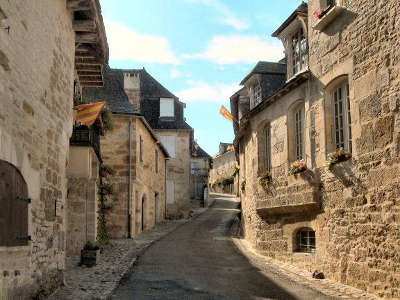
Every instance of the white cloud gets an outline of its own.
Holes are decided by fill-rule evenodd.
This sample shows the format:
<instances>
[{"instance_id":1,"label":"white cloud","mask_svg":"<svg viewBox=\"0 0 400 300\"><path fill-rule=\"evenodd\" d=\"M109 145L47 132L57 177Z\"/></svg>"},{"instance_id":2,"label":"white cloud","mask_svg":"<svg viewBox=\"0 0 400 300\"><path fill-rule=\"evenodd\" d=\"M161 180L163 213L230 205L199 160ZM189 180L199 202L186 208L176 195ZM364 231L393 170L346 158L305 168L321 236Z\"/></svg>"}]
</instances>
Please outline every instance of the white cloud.
<instances>
[{"instance_id":1,"label":"white cloud","mask_svg":"<svg viewBox=\"0 0 400 300\"><path fill-rule=\"evenodd\" d=\"M169 41L165 37L143 34L138 33L124 25L107 20L105 20L105 24L110 51L110 59L117 60L130 60L147 62L151 63L172 64L180 64L179 59L175 56L170 47Z\"/></svg>"},{"instance_id":2,"label":"white cloud","mask_svg":"<svg viewBox=\"0 0 400 300\"><path fill-rule=\"evenodd\" d=\"M229 8L229 7L224 4L219 0L187 0L187 2L195 2L204 4L213 8L221 15L219 22L223 24L228 25L240 31L248 29L250 26L249 24L235 15Z\"/></svg>"},{"instance_id":3,"label":"white cloud","mask_svg":"<svg viewBox=\"0 0 400 300\"><path fill-rule=\"evenodd\" d=\"M176 79L174 78L178 78L182 76L182 72L178 70L174 69L172 69L170 74L171 78Z\"/></svg>"},{"instance_id":4,"label":"white cloud","mask_svg":"<svg viewBox=\"0 0 400 300\"><path fill-rule=\"evenodd\" d=\"M228 84L220 83L210 84L202 81L198 81L188 80L188 84L192 86L184 90L179 91L175 93L183 102L214 102L223 104L227 102L231 96L241 88L241 87L236 84Z\"/></svg>"},{"instance_id":5,"label":"white cloud","mask_svg":"<svg viewBox=\"0 0 400 300\"><path fill-rule=\"evenodd\" d=\"M283 58L283 46L276 44L270 44L257 36L235 35L229 36L215 36L209 43L206 50L202 53L198 54L187 54L183 56L188 59L205 59L220 64L250 63L254 63L261 60L270 61L277 61Z\"/></svg>"}]
</instances>

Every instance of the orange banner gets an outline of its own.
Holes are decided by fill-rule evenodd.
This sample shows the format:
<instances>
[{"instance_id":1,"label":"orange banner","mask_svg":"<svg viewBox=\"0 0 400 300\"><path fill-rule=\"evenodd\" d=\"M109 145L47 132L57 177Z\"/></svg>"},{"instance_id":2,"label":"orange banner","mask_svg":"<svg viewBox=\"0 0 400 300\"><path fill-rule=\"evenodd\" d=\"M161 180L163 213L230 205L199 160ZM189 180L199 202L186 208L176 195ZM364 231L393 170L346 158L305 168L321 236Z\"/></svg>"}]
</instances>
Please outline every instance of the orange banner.
<instances>
[{"instance_id":1,"label":"orange banner","mask_svg":"<svg viewBox=\"0 0 400 300\"><path fill-rule=\"evenodd\" d=\"M99 115L106 102L95 102L97 103L86 104L80 105L74 108L78 111L77 112L76 121L86 125L89 126L93 124L95 122Z\"/></svg>"},{"instance_id":2,"label":"orange banner","mask_svg":"<svg viewBox=\"0 0 400 300\"><path fill-rule=\"evenodd\" d=\"M234 118L227 108L226 109L223 105L220 110L220 114L222 115L227 119L231 121L233 121Z\"/></svg>"}]
</instances>

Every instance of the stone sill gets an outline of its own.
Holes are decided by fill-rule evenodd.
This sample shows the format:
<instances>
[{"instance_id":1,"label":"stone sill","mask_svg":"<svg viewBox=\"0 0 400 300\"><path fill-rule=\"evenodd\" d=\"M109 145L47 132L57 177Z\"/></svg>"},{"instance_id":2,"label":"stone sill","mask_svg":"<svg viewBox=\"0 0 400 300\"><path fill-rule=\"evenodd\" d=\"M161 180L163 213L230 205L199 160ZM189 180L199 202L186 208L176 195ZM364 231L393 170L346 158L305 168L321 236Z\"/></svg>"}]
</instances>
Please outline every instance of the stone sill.
<instances>
[{"instance_id":1,"label":"stone sill","mask_svg":"<svg viewBox=\"0 0 400 300\"><path fill-rule=\"evenodd\" d=\"M265 205L264 206L263 201L258 201L257 204L257 209L256 207L257 213L261 216L272 216L287 215L301 213L317 213L320 209L320 204L315 202L313 202L298 204L279 206L271 206Z\"/></svg>"},{"instance_id":2,"label":"stone sill","mask_svg":"<svg viewBox=\"0 0 400 300\"><path fill-rule=\"evenodd\" d=\"M337 5L332 8L320 19L317 22L313 27L313 29L320 31L321 31L335 19L341 14L344 9L345 8L339 5Z\"/></svg>"}]
</instances>

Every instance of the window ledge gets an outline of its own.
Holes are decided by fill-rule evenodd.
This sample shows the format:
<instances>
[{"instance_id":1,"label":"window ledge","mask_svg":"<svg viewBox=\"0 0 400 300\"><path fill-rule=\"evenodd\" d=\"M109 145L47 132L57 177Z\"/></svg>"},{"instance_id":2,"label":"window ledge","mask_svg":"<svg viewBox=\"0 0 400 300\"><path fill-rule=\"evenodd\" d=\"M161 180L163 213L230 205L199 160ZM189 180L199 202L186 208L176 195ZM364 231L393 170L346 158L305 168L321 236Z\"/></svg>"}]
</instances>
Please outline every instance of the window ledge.
<instances>
[{"instance_id":1,"label":"window ledge","mask_svg":"<svg viewBox=\"0 0 400 300\"><path fill-rule=\"evenodd\" d=\"M257 213L261 216L272 216L287 215L303 213L308 213L312 212L317 213L320 209L320 204L310 199L310 202L295 204L272 206L264 201L257 201L257 209L256 207Z\"/></svg>"},{"instance_id":2,"label":"window ledge","mask_svg":"<svg viewBox=\"0 0 400 300\"><path fill-rule=\"evenodd\" d=\"M313 27L313 29L320 31L324 30L324 28L328 25L341 14L344 9L345 8L339 5L337 5L332 8L320 19L319 19Z\"/></svg>"}]
</instances>

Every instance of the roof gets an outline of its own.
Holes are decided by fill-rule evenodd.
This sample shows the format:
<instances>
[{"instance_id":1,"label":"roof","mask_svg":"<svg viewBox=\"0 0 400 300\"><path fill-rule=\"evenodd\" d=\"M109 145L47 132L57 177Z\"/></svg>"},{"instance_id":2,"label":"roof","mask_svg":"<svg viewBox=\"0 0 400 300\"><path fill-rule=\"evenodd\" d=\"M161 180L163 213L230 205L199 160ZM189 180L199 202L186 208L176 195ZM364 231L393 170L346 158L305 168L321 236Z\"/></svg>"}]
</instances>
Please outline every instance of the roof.
<instances>
[{"instance_id":1,"label":"roof","mask_svg":"<svg viewBox=\"0 0 400 300\"><path fill-rule=\"evenodd\" d=\"M104 87L84 87L82 93L83 98L89 100L90 102L99 101L106 101L107 104L112 112L118 114L133 114L138 115L140 114L129 101L123 87L123 81L124 81L122 72L118 72L118 70L114 70L107 67L104 70Z\"/></svg>"},{"instance_id":2,"label":"roof","mask_svg":"<svg viewBox=\"0 0 400 300\"><path fill-rule=\"evenodd\" d=\"M245 83L252 75L257 74L282 74L282 75L286 74L286 65L281 63L269 62L261 61L256 64L256 65L248 75L242 80L240 84L244 86Z\"/></svg>"},{"instance_id":3,"label":"roof","mask_svg":"<svg viewBox=\"0 0 400 300\"><path fill-rule=\"evenodd\" d=\"M198 158L207 158L211 159L211 156L206 152L196 143L195 144L193 148L193 151L192 156Z\"/></svg>"},{"instance_id":4,"label":"roof","mask_svg":"<svg viewBox=\"0 0 400 300\"><path fill-rule=\"evenodd\" d=\"M233 144L231 143L225 143L221 142L219 146L219 151L217 155L221 155L229 151L232 151L227 149L229 148L227 147L233 147Z\"/></svg>"},{"instance_id":5,"label":"roof","mask_svg":"<svg viewBox=\"0 0 400 300\"><path fill-rule=\"evenodd\" d=\"M274 37L278 37L281 32L299 15L307 15L308 13L308 4L304 2L302 2L296 9L289 17L289 18L285 20L285 22L271 35Z\"/></svg>"}]
</instances>

